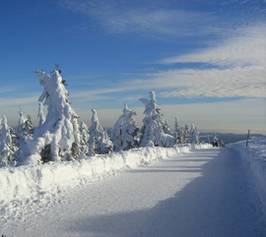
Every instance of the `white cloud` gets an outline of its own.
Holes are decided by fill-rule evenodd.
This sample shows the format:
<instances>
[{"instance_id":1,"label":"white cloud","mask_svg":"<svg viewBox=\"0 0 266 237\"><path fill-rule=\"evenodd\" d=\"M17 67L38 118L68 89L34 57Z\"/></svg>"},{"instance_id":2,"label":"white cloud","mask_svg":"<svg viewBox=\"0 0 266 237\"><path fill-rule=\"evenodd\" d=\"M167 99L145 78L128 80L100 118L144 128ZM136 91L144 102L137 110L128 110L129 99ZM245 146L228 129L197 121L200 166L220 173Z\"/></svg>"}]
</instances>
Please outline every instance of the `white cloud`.
<instances>
[{"instance_id":1,"label":"white cloud","mask_svg":"<svg viewBox=\"0 0 266 237\"><path fill-rule=\"evenodd\" d=\"M259 25L242 29L237 32L237 36L232 37L216 47L209 48L198 52L159 60L163 64L186 63L191 62L212 64L217 67L210 67L203 69L187 69L163 71L154 75L153 81L155 84L161 81L165 86L169 85L177 89L165 92L160 95L167 97L192 96L223 97L266 97L266 25L260 24Z\"/></svg>"},{"instance_id":2,"label":"white cloud","mask_svg":"<svg viewBox=\"0 0 266 237\"><path fill-rule=\"evenodd\" d=\"M164 90L164 92L160 93L160 96L165 97L196 97L200 96L205 97L253 97L262 98L266 97L266 83L265 78L266 72L266 68L259 66L247 66L245 67L223 68L214 68L205 70L195 69L178 69L166 70L146 75L146 79L131 80L124 83L114 85L110 88L103 88L95 90L81 91L74 93L72 97L76 99L87 100L91 100L111 99L118 92L127 92L127 96L130 98L133 92L135 93L141 91L154 89L155 90ZM136 98L135 94L133 97Z\"/></svg>"},{"instance_id":3,"label":"white cloud","mask_svg":"<svg viewBox=\"0 0 266 237\"><path fill-rule=\"evenodd\" d=\"M73 94L73 98L80 99L94 100L109 99L114 98L114 94L120 92L127 92L127 97L136 97L132 92L155 89L164 91L159 94L163 97L247 97L266 98L266 39L266 25L260 24L255 26L241 29L232 37L221 43L215 47L211 47L194 53L184 55L160 60L159 62L163 64L183 63L190 62L207 63L215 65L215 67L200 68L164 69L151 73L144 73L133 80L125 81L94 90L82 91Z\"/></svg>"},{"instance_id":4,"label":"white cloud","mask_svg":"<svg viewBox=\"0 0 266 237\"><path fill-rule=\"evenodd\" d=\"M166 8L159 7L155 7L156 4L137 4L135 5L127 1L113 1L111 0L107 1L85 0L59 0L60 5L66 9L76 12L95 19L107 32L116 33L139 33L153 37L171 36L178 37L212 34L218 32L216 27L210 23L216 19L216 15L205 12L200 12L196 11ZM218 33L221 34L222 30Z\"/></svg>"},{"instance_id":5,"label":"white cloud","mask_svg":"<svg viewBox=\"0 0 266 237\"><path fill-rule=\"evenodd\" d=\"M189 62L194 62L207 63L221 65L239 66L252 65L259 65L265 67L266 59L266 24L258 24L260 25L244 28L243 28L235 32L235 36L218 45L217 47L210 48L189 54L173 57L163 59L158 62L164 64L184 63Z\"/></svg>"},{"instance_id":6,"label":"white cloud","mask_svg":"<svg viewBox=\"0 0 266 237\"><path fill-rule=\"evenodd\" d=\"M161 96L166 97L179 97L183 96L188 97L241 97L266 97L265 89L266 85L265 79L266 69L264 68L253 66L248 67L237 67L226 69L214 69L202 70L194 69L174 70L166 72L162 72L157 75L155 80L159 81L162 80L166 83L170 82L174 84L175 90L165 92L161 93Z\"/></svg>"}]
</instances>

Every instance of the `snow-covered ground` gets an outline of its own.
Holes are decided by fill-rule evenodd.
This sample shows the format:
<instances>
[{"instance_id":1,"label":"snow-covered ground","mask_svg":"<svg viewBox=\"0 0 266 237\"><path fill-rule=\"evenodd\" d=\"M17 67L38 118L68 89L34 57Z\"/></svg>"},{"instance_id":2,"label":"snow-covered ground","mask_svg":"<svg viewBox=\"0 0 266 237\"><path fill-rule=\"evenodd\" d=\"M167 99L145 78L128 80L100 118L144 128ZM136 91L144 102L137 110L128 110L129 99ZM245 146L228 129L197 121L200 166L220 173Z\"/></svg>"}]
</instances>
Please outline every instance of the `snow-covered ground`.
<instances>
[{"instance_id":1,"label":"snow-covered ground","mask_svg":"<svg viewBox=\"0 0 266 237\"><path fill-rule=\"evenodd\" d=\"M246 141L242 141L232 144L231 147L239 153L243 160L246 167L250 174L250 176L253 182L253 184L256 188L259 195L261 201L264 205L265 211L266 209L266 137L264 136L252 136L248 144L248 147L246 147Z\"/></svg>"},{"instance_id":2,"label":"snow-covered ground","mask_svg":"<svg viewBox=\"0 0 266 237\"><path fill-rule=\"evenodd\" d=\"M60 162L50 162L45 164L34 166L4 167L0 169L0 213L1 217L0 226L10 218L21 219L28 210L24 207L34 207L37 211L57 200L61 201L62 197L61 193L67 192L73 188L100 180L107 176L113 175L125 169L131 169L174 156L179 156L194 149L189 145L180 147L168 148L155 147L151 148L139 148L121 152L116 152L104 155L97 155L91 158L86 158L79 160ZM210 145L206 144L204 145L197 145L196 148L206 148Z\"/></svg>"},{"instance_id":3,"label":"snow-covered ground","mask_svg":"<svg viewBox=\"0 0 266 237\"><path fill-rule=\"evenodd\" d=\"M36 199L26 201L22 204L17 200L10 201L8 205L1 208L0 233L8 236L98 236L135 236L142 236L223 237L233 236L238 237L262 237L266 235L266 224L263 212L256 191L250 183L249 177L237 151L233 149L203 149L180 155L172 148L162 149L158 148L161 152L148 150L136 151L132 160L138 160L134 165L129 168L124 170L99 182L91 182L92 175L80 182L74 181L70 186L57 186L56 190L39 193ZM156 159L147 166L143 162L139 162L139 154L150 153L153 159L157 153ZM96 177L103 177L96 172ZM72 182L71 176L67 181ZM74 166L73 170L78 168Z\"/></svg>"}]
</instances>

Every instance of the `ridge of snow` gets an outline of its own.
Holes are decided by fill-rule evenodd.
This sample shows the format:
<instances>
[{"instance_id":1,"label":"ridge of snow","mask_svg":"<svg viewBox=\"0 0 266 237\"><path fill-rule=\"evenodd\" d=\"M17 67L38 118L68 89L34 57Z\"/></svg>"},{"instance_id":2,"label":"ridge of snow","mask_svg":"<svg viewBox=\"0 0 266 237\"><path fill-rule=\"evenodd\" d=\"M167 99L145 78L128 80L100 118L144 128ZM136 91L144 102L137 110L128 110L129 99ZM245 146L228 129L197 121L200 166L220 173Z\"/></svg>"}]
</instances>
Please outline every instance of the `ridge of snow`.
<instances>
[{"instance_id":1,"label":"ridge of snow","mask_svg":"<svg viewBox=\"0 0 266 237\"><path fill-rule=\"evenodd\" d=\"M86 182L92 182L101 179L106 176L112 175L121 170L128 168L135 168L139 166L148 164L154 161L162 159L166 159L177 154L191 152L194 148L199 149L209 148L210 144L201 144L203 145L177 147L170 148L154 147L138 148L116 153L97 155L88 159L82 159L78 161L73 161L51 162L45 164L34 166L4 167L0 169L0 203L4 204L14 201L28 201L37 197L41 199L40 195L49 193L53 194L66 188L81 185Z\"/></svg>"}]
</instances>

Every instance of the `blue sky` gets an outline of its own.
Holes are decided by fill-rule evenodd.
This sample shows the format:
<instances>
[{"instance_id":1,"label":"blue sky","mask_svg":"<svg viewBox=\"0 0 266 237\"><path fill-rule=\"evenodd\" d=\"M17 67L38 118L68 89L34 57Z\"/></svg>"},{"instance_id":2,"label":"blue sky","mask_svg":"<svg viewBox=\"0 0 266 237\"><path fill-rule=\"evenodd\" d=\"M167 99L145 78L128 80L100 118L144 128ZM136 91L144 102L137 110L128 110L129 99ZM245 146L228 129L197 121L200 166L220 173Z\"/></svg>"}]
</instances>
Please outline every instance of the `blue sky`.
<instances>
[{"instance_id":1,"label":"blue sky","mask_svg":"<svg viewBox=\"0 0 266 237\"><path fill-rule=\"evenodd\" d=\"M43 90L33 72L36 67L50 71L55 64L59 64L67 81L73 106L84 121L89 121L89 108L97 108L105 126L111 126L119 115L123 103L126 102L138 112L138 119L141 120L143 107L138 98L145 96L149 90L155 90L165 115L171 124L175 115L183 122L195 122L202 130L245 132L248 128L260 132L266 132L266 98L265 66L266 58L266 0L224 0L220 1L202 0L138 0L134 1L116 0L81 0L13 1L1 2L0 17L0 27L1 33L0 42L0 79L1 83L0 94L0 113L8 115L11 125L17 120L17 111L22 109L36 117L37 99Z\"/></svg>"}]
</instances>

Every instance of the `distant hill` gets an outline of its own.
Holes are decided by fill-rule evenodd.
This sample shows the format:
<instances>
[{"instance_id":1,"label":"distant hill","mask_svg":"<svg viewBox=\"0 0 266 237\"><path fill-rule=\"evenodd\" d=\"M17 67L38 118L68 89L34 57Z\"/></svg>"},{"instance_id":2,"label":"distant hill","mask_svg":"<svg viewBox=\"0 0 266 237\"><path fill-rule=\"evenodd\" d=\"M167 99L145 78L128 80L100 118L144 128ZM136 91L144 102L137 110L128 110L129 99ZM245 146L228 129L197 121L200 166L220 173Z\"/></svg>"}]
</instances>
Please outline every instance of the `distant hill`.
<instances>
[{"instance_id":1,"label":"distant hill","mask_svg":"<svg viewBox=\"0 0 266 237\"><path fill-rule=\"evenodd\" d=\"M245 140L247 138L247 134L243 134L225 133L201 133L201 139L206 142L208 142L208 135L211 142L215 134L220 139L224 141L224 145L225 144L233 143L238 141ZM252 134L251 132L251 136L264 136L260 134Z\"/></svg>"}]
</instances>

